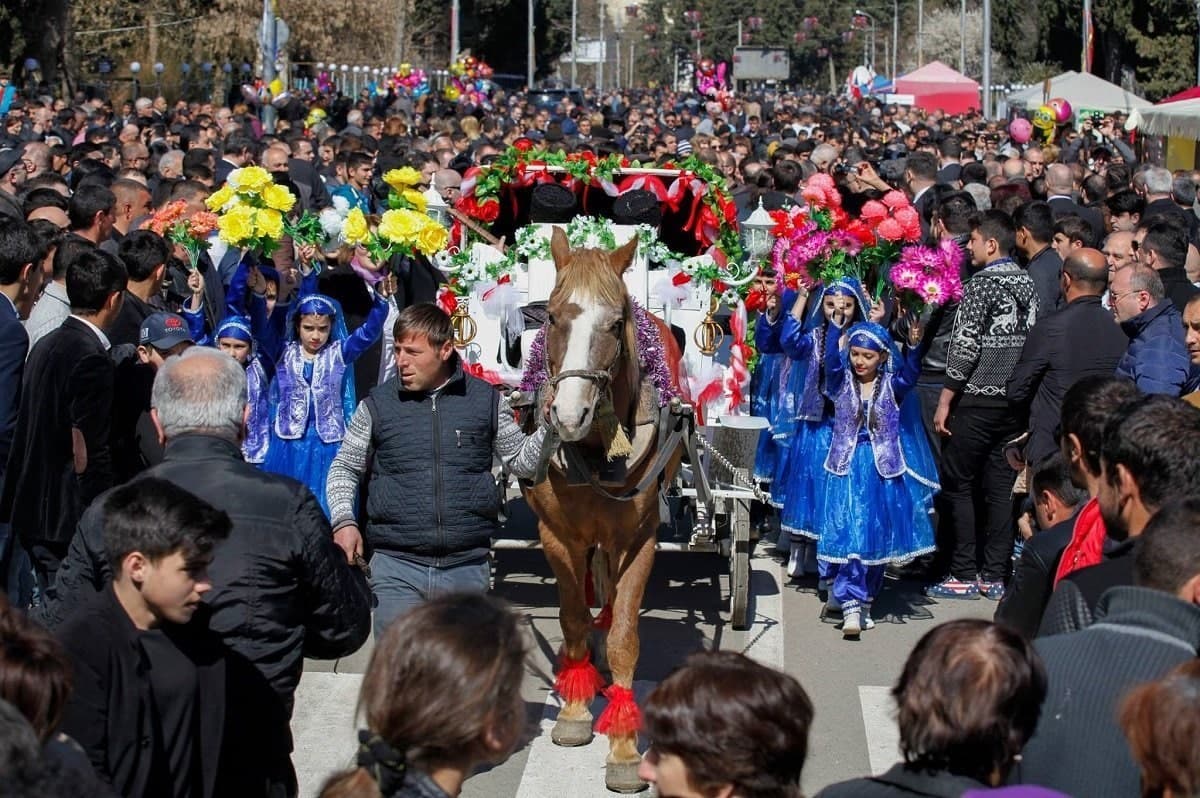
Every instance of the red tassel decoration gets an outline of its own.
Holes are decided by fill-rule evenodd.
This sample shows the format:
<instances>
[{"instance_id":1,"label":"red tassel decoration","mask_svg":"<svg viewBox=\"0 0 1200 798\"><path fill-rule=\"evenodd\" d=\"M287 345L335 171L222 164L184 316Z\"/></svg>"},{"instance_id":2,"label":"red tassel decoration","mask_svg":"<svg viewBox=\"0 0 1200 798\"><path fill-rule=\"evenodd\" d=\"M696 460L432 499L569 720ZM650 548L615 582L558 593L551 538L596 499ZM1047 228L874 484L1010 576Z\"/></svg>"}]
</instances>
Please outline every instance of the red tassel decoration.
<instances>
[{"instance_id":1,"label":"red tassel decoration","mask_svg":"<svg viewBox=\"0 0 1200 798\"><path fill-rule=\"evenodd\" d=\"M614 684L603 691L609 702L596 723L595 730L611 737L636 735L642 726L642 716L631 689Z\"/></svg>"},{"instance_id":2,"label":"red tassel decoration","mask_svg":"<svg viewBox=\"0 0 1200 798\"><path fill-rule=\"evenodd\" d=\"M582 702L589 704L604 685L604 680L590 660L590 653L586 653L580 660L572 660L564 654L560 657L560 668L555 680L555 691L568 703Z\"/></svg>"},{"instance_id":3,"label":"red tassel decoration","mask_svg":"<svg viewBox=\"0 0 1200 798\"><path fill-rule=\"evenodd\" d=\"M611 627L613 619L612 604L606 603L591 624L595 630L608 631Z\"/></svg>"}]
</instances>

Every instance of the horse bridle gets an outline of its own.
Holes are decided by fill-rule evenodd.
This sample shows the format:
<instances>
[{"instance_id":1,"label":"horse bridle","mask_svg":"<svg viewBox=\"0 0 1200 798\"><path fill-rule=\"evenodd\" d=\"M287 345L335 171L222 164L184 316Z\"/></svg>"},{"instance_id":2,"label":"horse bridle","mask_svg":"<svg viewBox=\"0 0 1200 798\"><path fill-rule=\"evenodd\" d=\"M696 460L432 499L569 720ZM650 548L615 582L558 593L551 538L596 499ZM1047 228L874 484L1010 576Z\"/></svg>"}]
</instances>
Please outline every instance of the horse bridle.
<instances>
[{"instance_id":1,"label":"horse bridle","mask_svg":"<svg viewBox=\"0 0 1200 798\"><path fill-rule=\"evenodd\" d=\"M548 386L553 389L564 379L573 378L580 378L595 383L598 391L604 391L610 387L614 376L613 372L619 365L624 352L624 325L626 321L623 317L622 322L622 335L617 336L617 348L613 360L606 369L572 369L560 372L548 378Z\"/></svg>"}]
</instances>

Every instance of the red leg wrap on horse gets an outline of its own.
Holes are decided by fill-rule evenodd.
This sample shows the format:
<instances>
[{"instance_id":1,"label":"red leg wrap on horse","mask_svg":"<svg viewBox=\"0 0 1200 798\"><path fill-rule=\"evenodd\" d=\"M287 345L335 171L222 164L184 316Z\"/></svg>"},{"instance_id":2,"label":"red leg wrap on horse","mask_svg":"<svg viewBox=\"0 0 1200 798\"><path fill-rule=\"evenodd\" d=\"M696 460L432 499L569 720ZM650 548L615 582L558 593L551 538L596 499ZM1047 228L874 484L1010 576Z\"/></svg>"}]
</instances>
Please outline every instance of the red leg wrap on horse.
<instances>
[{"instance_id":1,"label":"red leg wrap on horse","mask_svg":"<svg viewBox=\"0 0 1200 798\"><path fill-rule=\"evenodd\" d=\"M585 653L584 657L578 660L569 659L565 654L560 657L560 668L555 680L555 690L566 702L590 702L604 685L604 680L590 660L590 654Z\"/></svg>"},{"instance_id":2,"label":"red leg wrap on horse","mask_svg":"<svg viewBox=\"0 0 1200 798\"><path fill-rule=\"evenodd\" d=\"M606 603L603 607L601 611L591 623L594 629L606 631L610 629L613 621L613 612L611 604Z\"/></svg>"},{"instance_id":3,"label":"red leg wrap on horse","mask_svg":"<svg viewBox=\"0 0 1200 798\"><path fill-rule=\"evenodd\" d=\"M623 736L636 735L642 724L642 716L631 689L614 684L603 691L609 702L596 723L596 731L611 736Z\"/></svg>"}]
</instances>

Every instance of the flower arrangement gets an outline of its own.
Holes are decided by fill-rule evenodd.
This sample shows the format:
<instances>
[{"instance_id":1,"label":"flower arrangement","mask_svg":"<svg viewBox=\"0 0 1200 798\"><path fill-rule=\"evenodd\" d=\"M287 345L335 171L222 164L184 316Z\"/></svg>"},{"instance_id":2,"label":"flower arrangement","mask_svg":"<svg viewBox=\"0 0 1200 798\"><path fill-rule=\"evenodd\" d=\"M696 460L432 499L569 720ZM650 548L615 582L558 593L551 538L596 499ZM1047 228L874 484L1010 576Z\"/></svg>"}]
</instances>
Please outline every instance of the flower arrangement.
<instances>
[{"instance_id":1,"label":"flower arrangement","mask_svg":"<svg viewBox=\"0 0 1200 798\"><path fill-rule=\"evenodd\" d=\"M146 229L153 231L167 240L182 247L187 254L190 269L194 271L198 266L200 253L209 249L209 237L219 224L217 216L211 212L203 211L187 216L188 203L182 199L170 203L156 213L145 225Z\"/></svg>"},{"instance_id":2,"label":"flower arrangement","mask_svg":"<svg viewBox=\"0 0 1200 798\"><path fill-rule=\"evenodd\" d=\"M213 193L207 200L207 207L218 215L217 229L221 240L233 248L252 250L265 257L273 254L285 233L285 215L295 206L296 198L287 187L274 183L270 173L258 165L232 170L224 187Z\"/></svg>"},{"instance_id":3,"label":"flower arrangement","mask_svg":"<svg viewBox=\"0 0 1200 798\"><path fill-rule=\"evenodd\" d=\"M842 209L840 196L831 176L820 174L809 179L801 194L807 204L804 208L770 212L777 224L773 232L777 239L771 255L772 264L786 286L811 288L817 284L827 284L845 276L854 276L865 286L873 286L873 296L880 297L890 279L890 267L900 256L903 247L920 239L920 216L902 192L892 190L878 200L870 200L864 204L857 219L851 217Z\"/></svg>"},{"instance_id":4,"label":"flower arrangement","mask_svg":"<svg viewBox=\"0 0 1200 798\"><path fill-rule=\"evenodd\" d=\"M962 298L961 266L964 257L962 251L952 240L942 240L937 247L907 246L901 252L898 261L890 268L889 277L898 302L903 308L911 310L918 315L928 308L939 306Z\"/></svg>"}]
</instances>

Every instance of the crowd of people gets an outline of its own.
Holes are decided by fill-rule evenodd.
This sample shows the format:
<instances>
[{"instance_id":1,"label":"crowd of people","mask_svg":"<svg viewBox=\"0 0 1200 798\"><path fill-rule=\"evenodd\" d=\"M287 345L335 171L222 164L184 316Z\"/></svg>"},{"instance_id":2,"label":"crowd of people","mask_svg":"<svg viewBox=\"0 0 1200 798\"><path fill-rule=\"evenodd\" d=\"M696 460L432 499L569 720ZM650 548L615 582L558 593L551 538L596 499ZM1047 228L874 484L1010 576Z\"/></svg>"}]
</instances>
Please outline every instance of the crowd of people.
<instances>
[{"instance_id":1,"label":"crowd of people","mask_svg":"<svg viewBox=\"0 0 1200 798\"><path fill-rule=\"evenodd\" d=\"M455 796L477 766L507 757L529 733L520 691L526 648L514 610L490 597L489 546L500 510L492 462L516 476L532 476L544 438L518 428L506 399L462 367L447 314L431 303L444 277L427 257L375 258L362 247L319 249L284 238L276 252L250 257L216 239L196 259L146 224L174 202L191 218L239 171L259 166L304 209L356 208L371 216L389 206L388 170L410 166L415 188L457 203L465 175L515 145L624 155L648 165L693 155L724 176L741 213L803 205L802 187L817 174L832 179L848 211L895 189L908 193L927 241L949 241L962 252L963 299L920 317L870 299L852 279L791 291L780 274L759 319L757 394L771 421L759 465L780 518L779 544L793 577L816 571L846 638L868 631L885 570L920 557L931 598L997 600L996 622L958 621L931 629L911 653L895 689L903 761L883 775L828 787L820 795L965 795L1009 785L1036 785L1068 795L1195 795L1200 789L1195 745L1200 637L1200 408L1199 175L1140 163L1117 114L1063 131L1058 144L1017 144L998 121L799 92L750 94L722 104L674 91L585 92L549 107L499 93L480 109L403 96L291 99L269 133L249 106L142 98L115 108L100 99L17 98L5 110L0 167L0 574L8 599L0 615L0 781L5 795L296 796L289 724L304 658L344 657L364 645L374 620L376 642L362 691L358 767L330 778L323 796ZM644 708L649 748L640 773L664 795L797 796L814 715L800 683L733 653L696 653L656 689Z\"/></svg>"}]
</instances>

